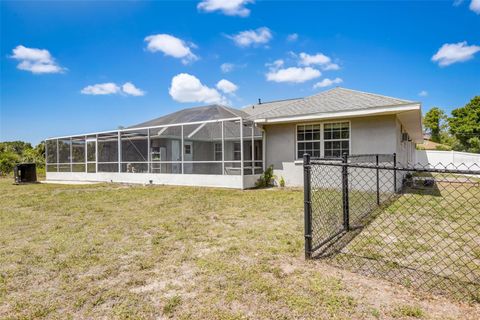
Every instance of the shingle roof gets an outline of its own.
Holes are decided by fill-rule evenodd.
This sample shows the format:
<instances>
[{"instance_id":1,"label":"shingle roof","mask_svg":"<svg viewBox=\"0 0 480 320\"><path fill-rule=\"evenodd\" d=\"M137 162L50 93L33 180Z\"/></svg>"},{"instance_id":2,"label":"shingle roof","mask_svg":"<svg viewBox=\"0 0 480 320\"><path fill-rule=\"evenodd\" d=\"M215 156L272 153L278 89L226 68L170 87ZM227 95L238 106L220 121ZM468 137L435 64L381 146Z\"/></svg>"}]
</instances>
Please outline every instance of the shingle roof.
<instances>
[{"instance_id":1,"label":"shingle roof","mask_svg":"<svg viewBox=\"0 0 480 320\"><path fill-rule=\"evenodd\" d=\"M303 98L292 98L294 99L277 100L275 101L263 102L259 104L256 104L245 107L242 110L249 114L250 116L254 116L265 112L271 112L272 110L286 106L296 101L303 100Z\"/></svg>"},{"instance_id":2,"label":"shingle roof","mask_svg":"<svg viewBox=\"0 0 480 320\"><path fill-rule=\"evenodd\" d=\"M275 118L280 117L345 111L360 110L378 107L385 107L411 104L416 102L385 96L337 87L312 96L298 99L276 101L269 103L258 104L241 109L249 114L251 119Z\"/></svg>"},{"instance_id":3,"label":"shingle roof","mask_svg":"<svg viewBox=\"0 0 480 320\"><path fill-rule=\"evenodd\" d=\"M240 117L248 119L249 115L243 111L221 105L213 104L215 105L210 105L190 108L181 110L155 119L131 126L128 128L136 128L157 126L171 124L176 124L212 120L216 120Z\"/></svg>"},{"instance_id":4,"label":"shingle roof","mask_svg":"<svg viewBox=\"0 0 480 320\"><path fill-rule=\"evenodd\" d=\"M185 109L148 121L129 127L134 128L158 126L164 125L206 121L207 120L216 120L239 117L249 120L283 117L344 111L359 110L377 107L383 107L404 105L415 103L411 101L337 87L308 97L274 101L251 105L240 110L216 104Z\"/></svg>"}]
</instances>

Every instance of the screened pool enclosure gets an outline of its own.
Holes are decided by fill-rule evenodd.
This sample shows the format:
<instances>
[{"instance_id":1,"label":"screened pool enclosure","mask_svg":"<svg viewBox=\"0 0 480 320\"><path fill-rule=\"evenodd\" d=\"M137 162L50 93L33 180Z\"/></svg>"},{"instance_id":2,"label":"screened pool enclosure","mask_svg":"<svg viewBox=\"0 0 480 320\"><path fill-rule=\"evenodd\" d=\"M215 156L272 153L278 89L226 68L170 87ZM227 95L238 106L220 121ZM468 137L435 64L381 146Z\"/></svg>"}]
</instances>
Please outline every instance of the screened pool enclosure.
<instances>
[{"instance_id":1,"label":"screened pool enclosure","mask_svg":"<svg viewBox=\"0 0 480 320\"><path fill-rule=\"evenodd\" d=\"M187 109L128 128L113 131L54 138L46 140L47 180L76 180L151 183L166 184L220 186L240 188L247 188L253 186L254 182L263 171L263 145L262 130L256 127L252 121L246 120L241 111L221 106L210 106Z\"/></svg>"}]
</instances>

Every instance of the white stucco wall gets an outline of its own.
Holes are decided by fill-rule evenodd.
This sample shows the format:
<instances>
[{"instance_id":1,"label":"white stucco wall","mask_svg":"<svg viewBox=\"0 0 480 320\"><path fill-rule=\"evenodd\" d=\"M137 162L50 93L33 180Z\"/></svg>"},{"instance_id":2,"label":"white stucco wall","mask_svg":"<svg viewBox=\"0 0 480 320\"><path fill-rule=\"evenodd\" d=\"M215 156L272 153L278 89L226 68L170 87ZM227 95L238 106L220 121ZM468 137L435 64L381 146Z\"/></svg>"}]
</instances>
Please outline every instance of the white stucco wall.
<instances>
[{"instance_id":1,"label":"white stucco wall","mask_svg":"<svg viewBox=\"0 0 480 320\"><path fill-rule=\"evenodd\" d=\"M395 115L384 115L386 116L365 117L337 120L341 121L349 120L351 128L351 154L392 154L397 152L397 156L403 157L406 151L399 146L400 132L399 123ZM297 159L295 154L296 134L296 123L289 123L287 124L264 125L264 129L266 133L266 166L274 165L274 172L278 179L284 178L287 186L303 186L303 168L301 160Z\"/></svg>"},{"instance_id":2,"label":"white stucco wall","mask_svg":"<svg viewBox=\"0 0 480 320\"><path fill-rule=\"evenodd\" d=\"M188 174L178 174L124 173L113 173L101 172L95 173L73 172L46 172L46 179L49 181L85 181L108 182L144 184L156 184L171 185L194 186L218 187L242 189L253 188L260 175L243 176L243 178L239 175L210 175Z\"/></svg>"}]
</instances>

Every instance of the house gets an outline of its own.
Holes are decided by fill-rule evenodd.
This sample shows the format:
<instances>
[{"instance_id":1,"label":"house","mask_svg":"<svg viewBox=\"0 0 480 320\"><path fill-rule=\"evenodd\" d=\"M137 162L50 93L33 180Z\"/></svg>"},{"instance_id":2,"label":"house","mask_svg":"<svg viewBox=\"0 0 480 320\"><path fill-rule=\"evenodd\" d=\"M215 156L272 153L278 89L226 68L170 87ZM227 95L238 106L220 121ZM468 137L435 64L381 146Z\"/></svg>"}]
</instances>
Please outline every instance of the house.
<instances>
[{"instance_id":1,"label":"house","mask_svg":"<svg viewBox=\"0 0 480 320\"><path fill-rule=\"evenodd\" d=\"M240 110L220 105L213 105L190 108L123 129L46 139L47 180L74 180L231 187L232 188L251 188L265 168L272 165L276 175L285 179L287 186L299 186L303 185L302 155L307 152L313 157L340 157L343 153L356 154L397 154L397 161L402 164L414 161L415 143L422 143L421 103L337 87L309 97L260 103L248 106Z\"/></svg>"}]
</instances>

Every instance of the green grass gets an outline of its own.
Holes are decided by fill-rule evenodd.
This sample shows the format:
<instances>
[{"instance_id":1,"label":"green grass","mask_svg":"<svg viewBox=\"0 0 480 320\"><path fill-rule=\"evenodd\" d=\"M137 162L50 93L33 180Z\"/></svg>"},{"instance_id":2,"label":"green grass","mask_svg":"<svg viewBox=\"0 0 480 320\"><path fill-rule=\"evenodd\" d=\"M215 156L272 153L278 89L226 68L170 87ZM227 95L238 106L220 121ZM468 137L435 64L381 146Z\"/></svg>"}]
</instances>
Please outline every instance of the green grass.
<instances>
[{"instance_id":1,"label":"green grass","mask_svg":"<svg viewBox=\"0 0 480 320\"><path fill-rule=\"evenodd\" d=\"M140 319L172 318L179 319L335 319L368 318L375 314L392 314L396 305L377 305L358 292L360 285L353 286L334 271L328 272L319 262L305 261L303 255L303 194L301 190L277 189L244 191L207 188L152 186L129 186L114 184L82 185L48 185L44 184L13 186L11 180L0 179L0 319L68 319L77 318ZM374 280L362 280L362 285Z\"/></svg>"},{"instance_id":2,"label":"green grass","mask_svg":"<svg viewBox=\"0 0 480 320\"><path fill-rule=\"evenodd\" d=\"M420 307L416 306L405 305L401 305L397 307L396 307L392 313L393 318L403 318L407 317L414 318L423 318L424 316L424 312Z\"/></svg>"}]
</instances>

